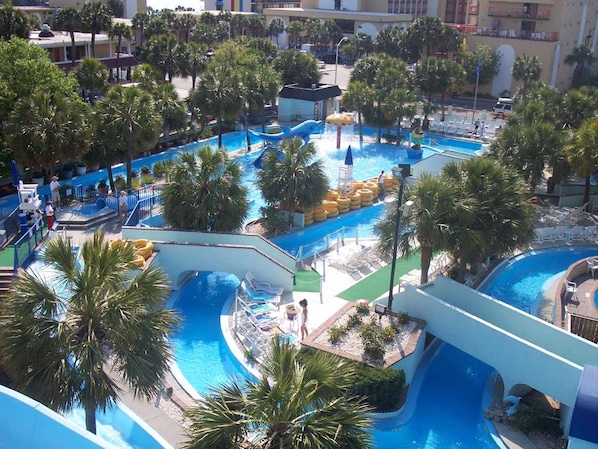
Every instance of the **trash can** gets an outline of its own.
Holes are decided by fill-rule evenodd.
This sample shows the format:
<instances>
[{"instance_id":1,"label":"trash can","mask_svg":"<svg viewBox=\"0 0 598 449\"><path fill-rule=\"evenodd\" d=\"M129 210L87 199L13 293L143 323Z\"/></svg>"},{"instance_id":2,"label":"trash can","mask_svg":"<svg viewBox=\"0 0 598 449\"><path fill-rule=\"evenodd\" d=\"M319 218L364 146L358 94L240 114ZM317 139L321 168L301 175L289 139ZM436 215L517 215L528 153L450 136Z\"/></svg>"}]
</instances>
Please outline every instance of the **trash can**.
<instances>
[{"instance_id":1,"label":"trash can","mask_svg":"<svg viewBox=\"0 0 598 449\"><path fill-rule=\"evenodd\" d=\"M27 219L27 215L24 213L19 213L19 218L20 232L22 233L26 233L28 230Z\"/></svg>"}]
</instances>

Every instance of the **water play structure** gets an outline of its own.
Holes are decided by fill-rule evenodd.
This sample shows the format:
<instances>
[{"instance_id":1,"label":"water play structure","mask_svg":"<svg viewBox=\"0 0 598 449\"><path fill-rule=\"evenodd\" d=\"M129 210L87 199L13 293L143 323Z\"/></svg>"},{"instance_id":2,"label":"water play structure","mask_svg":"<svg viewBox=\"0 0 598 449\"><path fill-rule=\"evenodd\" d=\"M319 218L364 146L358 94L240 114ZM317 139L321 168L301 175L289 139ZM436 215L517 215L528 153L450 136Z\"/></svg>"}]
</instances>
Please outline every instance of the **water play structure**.
<instances>
[{"instance_id":1,"label":"water play structure","mask_svg":"<svg viewBox=\"0 0 598 449\"><path fill-rule=\"evenodd\" d=\"M342 128L346 126L354 126L354 118L352 114L346 113L335 113L326 117L325 121L327 125L332 125L336 126L336 148L340 149L341 144L341 140Z\"/></svg>"},{"instance_id":2,"label":"water play structure","mask_svg":"<svg viewBox=\"0 0 598 449\"><path fill-rule=\"evenodd\" d=\"M302 138L305 142L309 141L310 135L320 129L322 122L313 120L307 120L303 122L291 128L291 127L281 126L281 132L277 133L266 133L249 130L251 134L264 140L274 142L280 142L281 140L296 137Z\"/></svg>"}]
</instances>

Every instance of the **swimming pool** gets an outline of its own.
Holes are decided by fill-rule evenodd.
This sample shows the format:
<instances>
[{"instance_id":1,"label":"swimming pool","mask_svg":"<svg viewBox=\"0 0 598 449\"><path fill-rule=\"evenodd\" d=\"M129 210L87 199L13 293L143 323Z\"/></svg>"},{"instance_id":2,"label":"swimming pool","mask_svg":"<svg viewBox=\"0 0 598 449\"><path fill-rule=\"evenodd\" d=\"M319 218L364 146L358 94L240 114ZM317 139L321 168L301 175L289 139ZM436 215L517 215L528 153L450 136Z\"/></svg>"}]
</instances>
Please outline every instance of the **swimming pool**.
<instances>
[{"instance_id":1,"label":"swimming pool","mask_svg":"<svg viewBox=\"0 0 598 449\"><path fill-rule=\"evenodd\" d=\"M490 367L447 343L439 342L427 352L418 368L410 389L410 394L404 410L401 414L376 419L373 433L376 449L418 448L427 449L491 449L500 447L489 432L482 412L492 390L495 371ZM565 271L571 263L595 253L596 248L563 248L534 252L511 259L496 270L483 285L482 291L488 294L498 294L497 298L523 310L529 309L548 280ZM185 302L190 305L180 309L184 314L189 313L186 328L193 323L195 330L188 330L192 342L179 341L191 364L196 356L186 349L193 347L201 352L201 344L195 343L204 339L202 330L206 329L209 334L217 332L220 323L218 313L237 279L225 279L222 288L217 286L219 276L210 281L209 276L190 287L193 298ZM229 361L229 353L222 357L221 341L210 335L206 341L217 341L218 350L210 349L213 356L209 369L201 370L191 366L191 370L201 377L193 381L202 389L226 380L238 363ZM204 307L201 298L204 294L214 306ZM211 381L212 369L225 375L218 374L217 381ZM214 360L223 365L214 367ZM185 333L179 336L183 341Z\"/></svg>"},{"instance_id":2,"label":"swimming pool","mask_svg":"<svg viewBox=\"0 0 598 449\"><path fill-rule=\"evenodd\" d=\"M172 294L166 306L177 311L184 318L184 322L178 333L171 338L177 367L195 392L190 392L195 396L206 393L209 387L225 383L233 376L247 377L248 373L243 366L232 353L223 336L221 324L221 315L229 313L222 308L233 298L236 288L240 282L236 276L227 273L209 272L194 273L182 288Z\"/></svg>"}]
</instances>

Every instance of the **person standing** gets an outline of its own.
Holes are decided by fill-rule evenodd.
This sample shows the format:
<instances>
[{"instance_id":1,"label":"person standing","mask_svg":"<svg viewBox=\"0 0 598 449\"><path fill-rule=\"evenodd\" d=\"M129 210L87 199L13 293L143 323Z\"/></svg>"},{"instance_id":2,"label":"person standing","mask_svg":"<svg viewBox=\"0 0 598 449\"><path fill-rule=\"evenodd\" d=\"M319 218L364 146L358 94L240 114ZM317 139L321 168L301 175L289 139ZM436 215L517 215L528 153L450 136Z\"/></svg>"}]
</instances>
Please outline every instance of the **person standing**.
<instances>
[{"instance_id":1,"label":"person standing","mask_svg":"<svg viewBox=\"0 0 598 449\"><path fill-rule=\"evenodd\" d=\"M118 205L119 211L118 222L120 223L122 219L123 224L126 221L128 209L127 198L126 193L125 191L121 191L120 193Z\"/></svg>"},{"instance_id":2,"label":"person standing","mask_svg":"<svg viewBox=\"0 0 598 449\"><path fill-rule=\"evenodd\" d=\"M57 176L53 176L50 185L51 195L51 199L56 208L56 211L60 211L60 199L61 201L60 194L59 190L60 188L60 183L58 182L58 178Z\"/></svg>"},{"instance_id":3,"label":"person standing","mask_svg":"<svg viewBox=\"0 0 598 449\"><path fill-rule=\"evenodd\" d=\"M307 299L303 298L299 303L299 304L302 308L301 319L300 323L301 331L301 339L304 340L309 334L307 327L308 319Z\"/></svg>"},{"instance_id":4,"label":"person standing","mask_svg":"<svg viewBox=\"0 0 598 449\"><path fill-rule=\"evenodd\" d=\"M385 194L384 175L384 171L383 169L378 177L378 185L379 189L378 196L380 201L384 200Z\"/></svg>"},{"instance_id":5,"label":"person standing","mask_svg":"<svg viewBox=\"0 0 598 449\"><path fill-rule=\"evenodd\" d=\"M49 232L50 231L52 231L54 226L54 210L52 205L53 203L52 201L48 201L47 200L45 209L45 213L47 220L47 224Z\"/></svg>"}]
</instances>

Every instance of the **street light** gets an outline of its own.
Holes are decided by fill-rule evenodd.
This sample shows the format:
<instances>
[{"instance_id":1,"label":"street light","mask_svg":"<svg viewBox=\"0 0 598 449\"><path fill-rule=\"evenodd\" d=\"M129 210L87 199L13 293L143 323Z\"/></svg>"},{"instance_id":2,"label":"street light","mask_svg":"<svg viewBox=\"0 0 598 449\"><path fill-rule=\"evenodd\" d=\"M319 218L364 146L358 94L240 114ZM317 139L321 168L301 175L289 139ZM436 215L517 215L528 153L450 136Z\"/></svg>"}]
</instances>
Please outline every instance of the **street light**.
<instances>
[{"instance_id":1,"label":"street light","mask_svg":"<svg viewBox=\"0 0 598 449\"><path fill-rule=\"evenodd\" d=\"M336 86L337 82L338 60L339 54L339 48L342 42L348 40L348 37L344 36L346 37L341 38L337 44L336 45L336 49L335 66L335 70L334 83Z\"/></svg>"},{"instance_id":2,"label":"street light","mask_svg":"<svg viewBox=\"0 0 598 449\"><path fill-rule=\"evenodd\" d=\"M401 217L403 210L402 203L405 183L402 174L402 168L397 166L398 167L392 167L392 176L400 182L399 193L397 207L397 218L394 233L393 248L391 268L389 291L387 305L387 311L392 313L394 278L396 266L397 255L399 234Z\"/></svg>"},{"instance_id":3,"label":"street light","mask_svg":"<svg viewBox=\"0 0 598 449\"><path fill-rule=\"evenodd\" d=\"M222 20L217 23L222 24L223 24L227 26L228 34L228 40L232 39L231 38L231 26L230 22Z\"/></svg>"}]
</instances>

